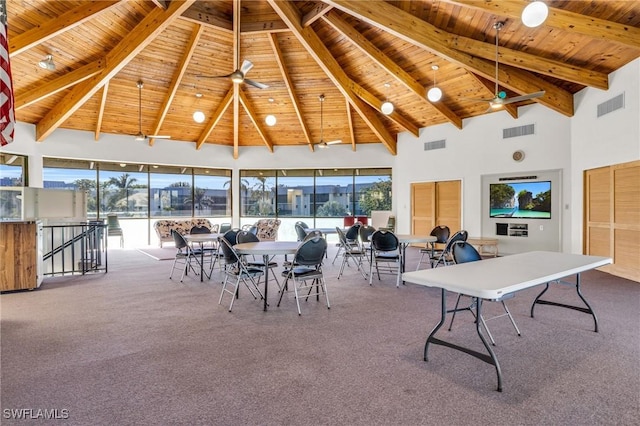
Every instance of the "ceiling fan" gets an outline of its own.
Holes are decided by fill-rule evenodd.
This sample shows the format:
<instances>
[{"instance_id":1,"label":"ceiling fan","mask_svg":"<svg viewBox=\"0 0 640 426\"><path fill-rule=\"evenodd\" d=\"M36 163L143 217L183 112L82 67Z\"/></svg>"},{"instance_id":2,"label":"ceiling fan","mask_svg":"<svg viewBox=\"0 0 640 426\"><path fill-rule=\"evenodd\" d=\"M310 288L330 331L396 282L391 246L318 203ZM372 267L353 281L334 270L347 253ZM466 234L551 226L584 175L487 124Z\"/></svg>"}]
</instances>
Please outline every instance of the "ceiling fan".
<instances>
[{"instance_id":1,"label":"ceiling fan","mask_svg":"<svg viewBox=\"0 0 640 426\"><path fill-rule=\"evenodd\" d=\"M320 105L321 109L320 108L321 116L321 136L320 140L317 144L319 148L328 148L330 145L339 144L343 141L340 140L324 141L323 136L323 106L325 98L324 93L319 96Z\"/></svg>"},{"instance_id":2,"label":"ceiling fan","mask_svg":"<svg viewBox=\"0 0 640 426\"><path fill-rule=\"evenodd\" d=\"M503 105L524 101L540 97L545 94L545 90L520 96L512 97L508 98L506 92L502 91L499 91L498 68L499 64L499 55L498 51L499 45L499 32L504 26L504 22L498 21L492 26L496 31L495 43L496 49L495 72L495 86L494 97L489 99L469 99L475 101L489 102L489 110L500 108Z\"/></svg>"},{"instance_id":3,"label":"ceiling fan","mask_svg":"<svg viewBox=\"0 0 640 426\"><path fill-rule=\"evenodd\" d=\"M210 78L230 78L234 84L246 83L257 88L262 89L268 88L268 85L246 78L246 75L254 65L251 61L244 59L241 66L231 73L226 75L217 76L199 75L195 77ZM234 64L239 63L240 53L240 0L234 0L234 35L236 50L234 60Z\"/></svg>"},{"instance_id":4,"label":"ceiling fan","mask_svg":"<svg viewBox=\"0 0 640 426\"><path fill-rule=\"evenodd\" d=\"M138 100L139 106L138 104L139 132L135 136L135 141L143 141L147 139L170 139L172 136L164 135L145 135L142 131L142 95L143 81L139 80L137 83L139 93Z\"/></svg>"}]
</instances>

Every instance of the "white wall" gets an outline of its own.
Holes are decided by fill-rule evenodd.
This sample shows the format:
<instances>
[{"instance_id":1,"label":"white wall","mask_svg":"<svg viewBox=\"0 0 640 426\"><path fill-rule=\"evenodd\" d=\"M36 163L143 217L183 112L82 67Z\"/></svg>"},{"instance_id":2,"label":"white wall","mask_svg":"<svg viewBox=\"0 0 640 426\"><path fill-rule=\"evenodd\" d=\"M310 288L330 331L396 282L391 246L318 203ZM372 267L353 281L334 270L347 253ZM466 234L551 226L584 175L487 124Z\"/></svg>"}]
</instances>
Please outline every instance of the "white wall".
<instances>
[{"instance_id":1,"label":"white wall","mask_svg":"<svg viewBox=\"0 0 640 426\"><path fill-rule=\"evenodd\" d=\"M575 95L575 116L570 118L536 104L519 108L519 119L515 120L504 111L464 120L462 131L447 123L422 129L418 139L404 132L398 136L398 155L393 158L381 144L359 145L355 153L347 146L333 146L329 149L310 152L308 147L276 147L273 154L263 147L241 148L238 160L233 159L231 146L206 145L197 151L194 143L159 140L151 147L130 137L104 135L95 143L93 133L57 129L45 142L34 142L34 126L19 122L16 128L16 141L2 151L29 156L31 186L42 187L42 156L144 163L228 168L234 171L234 188L238 187L240 169L355 167L393 167L394 211L396 215L398 232L410 232L410 183L462 179L463 203L462 226L473 235L480 235L482 219L481 175L502 173L519 173L534 170L560 170L563 176L562 191L563 214L561 228L563 251L580 253L582 245L582 173L586 169L640 159L640 58L610 75L610 88L607 92L588 88ZM625 107L599 119L595 118L595 105L625 92ZM502 140L502 129L534 123L537 134ZM446 150L423 151L423 142L446 139ZM512 152L521 149L527 156L520 164L511 159ZM234 197L234 222L238 223L239 199Z\"/></svg>"}]
</instances>

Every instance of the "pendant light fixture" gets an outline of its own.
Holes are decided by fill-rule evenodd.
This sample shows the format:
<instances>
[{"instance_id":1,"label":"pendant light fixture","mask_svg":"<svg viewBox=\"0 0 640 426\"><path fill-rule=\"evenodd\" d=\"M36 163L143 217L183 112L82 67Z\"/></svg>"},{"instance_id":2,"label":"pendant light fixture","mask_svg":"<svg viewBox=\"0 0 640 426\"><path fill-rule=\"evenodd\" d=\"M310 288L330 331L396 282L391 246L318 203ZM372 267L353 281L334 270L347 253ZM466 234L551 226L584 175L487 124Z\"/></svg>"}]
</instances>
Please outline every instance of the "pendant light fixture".
<instances>
[{"instance_id":1,"label":"pendant light fixture","mask_svg":"<svg viewBox=\"0 0 640 426\"><path fill-rule=\"evenodd\" d=\"M546 4L542 1L533 1L526 6L523 10L521 17L523 24L528 27L532 28L540 26L546 19L548 15L548 8Z\"/></svg>"},{"instance_id":2,"label":"pendant light fixture","mask_svg":"<svg viewBox=\"0 0 640 426\"><path fill-rule=\"evenodd\" d=\"M433 85L434 86L428 90L427 96L428 100L432 102L439 102L442 97L442 90L436 86L436 71L440 68L436 65L432 65L432 69L434 72Z\"/></svg>"},{"instance_id":3,"label":"pendant light fixture","mask_svg":"<svg viewBox=\"0 0 640 426\"><path fill-rule=\"evenodd\" d=\"M387 94L387 99L382 103L381 108L381 112L386 115L388 115L392 114L394 110L394 106L393 103L388 100L388 91L390 87L390 83L385 83L384 86L386 90Z\"/></svg>"},{"instance_id":4,"label":"pendant light fixture","mask_svg":"<svg viewBox=\"0 0 640 426\"><path fill-rule=\"evenodd\" d=\"M199 100L203 95L200 93L196 93L196 109L193 114L193 120L197 123L202 123L204 122L206 117L205 116L204 112L198 109L197 106Z\"/></svg>"}]
</instances>

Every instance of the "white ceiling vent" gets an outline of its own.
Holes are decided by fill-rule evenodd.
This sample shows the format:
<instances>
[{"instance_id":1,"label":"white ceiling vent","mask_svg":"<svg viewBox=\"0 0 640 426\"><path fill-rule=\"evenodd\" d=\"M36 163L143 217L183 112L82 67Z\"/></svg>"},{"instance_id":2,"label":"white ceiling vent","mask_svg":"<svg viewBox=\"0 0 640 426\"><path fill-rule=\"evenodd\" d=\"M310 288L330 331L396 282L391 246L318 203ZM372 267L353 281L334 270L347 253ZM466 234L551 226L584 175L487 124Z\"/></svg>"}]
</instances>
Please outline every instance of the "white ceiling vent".
<instances>
[{"instance_id":1,"label":"white ceiling vent","mask_svg":"<svg viewBox=\"0 0 640 426\"><path fill-rule=\"evenodd\" d=\"M508 128L503 129L503 139L535 134L535 124L529 124L525 125L516 127Z\"/></svg>"},{"instance_id":2,"label":"white ceiling vent","mask_svg":"<svg viewBox=\"0 0 640 426\"><path fill-rule=\"evenodd\" d=\"M444 138L443 140L439 140L435 141L427 142L424 143L424 150L426 151L438 149L442 149L446 147L446 141Z\"/></svg>"},{"instance_id":3,"label":"white ceiling vent","mask_svg":"<svg viewBox=\"0 0 640 426\"><path fill-rule=\"evenodd\" d=\"M597 117L600 117L604 115L612 112L616 110L624 108L624 91L623 93L602 103L597 105Z\"/></svg>"}]
</instances>

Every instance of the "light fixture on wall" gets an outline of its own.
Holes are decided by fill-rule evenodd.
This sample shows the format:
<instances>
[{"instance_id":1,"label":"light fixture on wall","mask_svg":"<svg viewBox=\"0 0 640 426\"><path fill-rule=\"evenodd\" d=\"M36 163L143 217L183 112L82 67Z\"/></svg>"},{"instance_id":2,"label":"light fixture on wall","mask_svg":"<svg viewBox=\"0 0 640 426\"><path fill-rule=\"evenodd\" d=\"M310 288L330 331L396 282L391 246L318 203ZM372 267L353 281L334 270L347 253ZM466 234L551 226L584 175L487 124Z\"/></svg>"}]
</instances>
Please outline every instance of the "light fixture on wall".
<instances>
[{"instance_id":1,"label":"light fixture on wall","mask_svg":"<svg viewBox=\"0 0 640 426\"><path fill-rule=\"evenodd\" d=\"M53 55L49 54L44 59L38 62L39 67L50 71L54 71L56 68L55 64L53 61Z\"/></svg>"},{"instance_id":2,"label":"light fixture on wall","mask_svg":"<svg viewBox=\"0 0 640 426\"><path fill-rule=\"evenodd\" d=\"M197 107L199 99L203 96L201 93L196 93L196 109L193 114L193 120L197 123L202 123L204 122L206 117L205 116L204 112L198 109Z\"/></svg>"},{"instance_id":3,"label":"light fixture on wall","mask_svg":"<svg viewBox=\"0 0 640 426\"><path fill-rule=\"evenodd\" d=\"M382 103L381 108L381 112L386 115L388 115L392 114L394 110L394 106L393 103L388 100L388 96L386 101ZM384 86L388 95L388 91L390 87L390 83L385 83Z\"/></svg>"},{"instance_id":4,"label":"light fixture on wall","mask_svg":"<svg viewBox=\"0 0 640 426\"><path fill-rule=\"evenodd\" d=\"M548 15L548 8L546 4L542 1L533 1L524 8L522 12L521 18L524 25L531 28L540 26L546 19Z\"/></svg>"},{"instance_id":5,"label":"light fixture on wall","mask_svg":"<svg viewBox=\"0 0 640 426\"><path fill-rule=\"evenodd\" d=\"M434 73L433 83L433 87L428 90L427 96L428 100L432 102L439 102L442 97L442 90L436 86L436 71L440 68L436 65L432 65L432 69Z\"/></svg>"}]
</instances>

